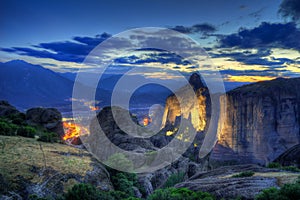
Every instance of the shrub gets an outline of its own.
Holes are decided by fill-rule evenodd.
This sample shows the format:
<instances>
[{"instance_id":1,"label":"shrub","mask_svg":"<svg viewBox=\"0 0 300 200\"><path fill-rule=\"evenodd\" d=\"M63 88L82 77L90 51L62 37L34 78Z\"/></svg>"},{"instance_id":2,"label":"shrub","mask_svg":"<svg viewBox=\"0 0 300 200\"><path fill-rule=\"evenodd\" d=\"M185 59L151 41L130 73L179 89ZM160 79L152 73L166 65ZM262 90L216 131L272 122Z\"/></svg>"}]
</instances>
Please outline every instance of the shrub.
<instances>
[{"instance_id":1,"label":"shrub","mask_svg":"<svg viewBox=\"0 0 300 200\"><path fill-rule=\"evenodd\" d=\"M39 197L35 194L32 194L28 196L28 199L31 200L49 200L46 198Z\"/></svg>"},{"instance_id":2,"label":"shrub","mask_svg":"<svg viewBox=\"0 0 300 200\"><path fill-rule=\"evenodd\" d=\"M266 189L262 191L259 195L257 195L255 199L258 200L296 200L300 199L300 185L298 182L294 184L285 184L281 189L273 188Z\"/></svg>"},{"instance_id":3,"label":"shrub","mask_svg":"<svg viewBox=\"0 0 300 200\"><path fill-rule=\"evenodd\" d=\"M129 195L126 197L133 196L134 194L134 188L133 190L134 183L132 179L131 181L129 177L124 174L126 173L117 173L116 175L112 177L112 182L114 186L115 189L123 192Z\"/></svg>"},{"instance_id":4,"label":"shrub","mask_svg":"<svg viewBox=\"0 0 300 200\"><path fill-rule=\"evenodd\" d=\"M288 171L296 172L300 172L300 169L294 166L282 166L278 163L274 162L276 163L270 163L266 166L269 168L276 168Z\"/></svg>"},{"instance_id":5,"label":"shrub","mask_svg":"<svg viewBox=\"0 0 300 200\"><path fill-rule=\"evenodd\" d=\"M163 187L165 188L172 187L178 183L183 182L184 180L184 176L186 175L182 172L178 172L180 173L173 174L168 178L166 182L165 182Z\"/></svg>"},{"instance_id":6,"label":"shrub","mask_svg":"<svg viewBox=\"0 0 300 200\"><path fill-rule=\"evenodd\" d=\"M205 192L197 191L199 192L194 192L186 188L168 188L164 189L159 189L154 191L147 199L148 200L182 200L180 199L189 200L212 200L216 199L210 194Z\"/></svg>"},{"instance_id":7,"label":"shrub","mask_svg":"<svg viewBox=\"0 0 300 200\"><path fill-rule=\"evenodd\" d=\"M280 169L282 169L288 171L296 172L300 172L300 169L294 166L285 166Z\"/></svg>"},{"instance_id":8,"label":"shrub","mask_svg":"<svg viewBox=\"0 0 300 200\"><path fill-rule=\"evenodd\" d=\"M111 156L105 161L105 164L113 168L114 168L125 169L121 171L129 171L133 170L133 164L124 154L120 153L116 153Z\"/></svg>"},{"instance_id":9,"label":"shrub","mask_svg":"<svg viewBox=\"0 0 300 200\"><path fill-rule=\"evenodd\" d=\"M25 137L34 138L34 137L37 132L37 131L34 127L28 126L24 126L20 127L17 131L17 135Z\"/></svg>"},{"instance_id":10,"label":"shrub","mask_svg":"<svg viewBox=\"0 0 300 200\"><path fill-rule=\"evenodd\" d=\"M110 200L122 200L130 197L126 193L119 191L107 191L109 192L101 191L97 190L95 186L88 184L76 184L78 185L74 185L65 195L64 194L65 200Z\"/></svg>"},{"instance_id":11,"label":"shrub","mask_svg":"<svg viewBox=\"0 0 300 200\"><path fill-rule=\"evenodd\" d=\"M15 114L12 114L7 117L9 119L10 119L13 124L20 125L24 125L28 124L26 122L26 117L24 113L19 113Z\"/></svg>"},{"instance_id":12,"label":"shrub","mask_svg":"<svg viewBox=\"0 0 300 200\"><path fill-rule=\"evenodd\" d=\"M59 137L58 137L57 133L51 132L43 132L39 138L38 137L38 141L47 142L51 142L51 143L59 141Z\"/></svg>"},{"instance_id":13,"label":"shrub","mask_svg":"<svg viewBox=\"0 0 300 200\"><path fill-rule=\"evenodd\" d=\"M278 163L276 162L272 162L268 164L267 167L270 168L281 168L281 165Z\"/></svg>"},{"instance_id":14,"label":"shrub","mask_svg":"<svg viewBox=\"0 0 300 200\"><path fill-rule=\"evenodd\" d=\"M4 121L0 121L0 135L13 136L15 136L18 128L19 127L11 123Z\"/></svg>"},{"instance_id":15,"label":"shrub","mask_svg":"<svg viewBox=\"0 0 300 200\"><path fill-rule=\"evenodd\" d=\"M252 171L244 171L246 172L242 172L238 174L231 176L235 178L249 177L253 176L255 173Z\"/></svg>"},{"instance_id":16,"label":"shrub","mask_svg":"<svg viewBox=\"0 0 300 200\"><path fill-rule=\"evenodd\" d=\"M78 185L74 185L65 195L65 199L68 200L81 200L85 199L90 200L95 200L100 199L107 200L109 199L105 196L106 194L101 195L99 191L93 186L89 184L76 184Z\"/></svg>"}]
</instances>

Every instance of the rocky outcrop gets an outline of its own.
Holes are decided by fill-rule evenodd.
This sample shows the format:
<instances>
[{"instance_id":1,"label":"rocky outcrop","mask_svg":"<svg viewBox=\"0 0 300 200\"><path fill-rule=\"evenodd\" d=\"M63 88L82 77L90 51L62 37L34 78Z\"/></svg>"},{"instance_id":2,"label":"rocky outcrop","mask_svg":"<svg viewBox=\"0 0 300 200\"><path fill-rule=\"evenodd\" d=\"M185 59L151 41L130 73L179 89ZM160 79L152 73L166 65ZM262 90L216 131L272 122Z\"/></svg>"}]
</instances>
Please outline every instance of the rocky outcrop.
<instances>
[{"instance_id":1,"label":"rocky outcrop","mask_svg":"<svg viewBox=\"0 0 300 200\"><path fill-rule=\"evenodd\" d=\"M295 166L299 168L300 168L300 144L299 144L292 147L286 151L273 161L279 163L283 166Z\"/></svg>"},{"instance_id":2,"label":"rocky outcrop","mask_svg":"<svg viewBox=\"0 0 300 200\"><path fill-rule=\"evenodd\" d=\"M161 148L169 142L171 138L167 138L163 132L158 135L154 135L155 139L149 138L134 137L120 128L121 125L125 129L130 129L137 132L145 130L144 127L138 125L137 119L127 111L121 108L115 107L118 114L114 119L111 107L105 107L98 113L97 118L92 121L90 128L91 134L87 138L83 140L87 147L91 149L93 154L103 158L107 155L112 155L114 150L110 148L112 143L120 148L130 152L147 153L150 155L155 155L156 151ZM191 161L189 158L182 156L178 160L167 166L156 171L138 174L138 178L139 184L145 189L144 193L147 197L156 189L161 187L172 174L181 172L185 174L187 178L190 177L202 169L201 164ZM137 125L132 127L125 119L129 115L131 117L133 124ZM142 159L132 163L138 166L146 161ZM101 133L100 127L107 138L102 137L99 140L100 131ZM165 162L167 160L160 159L154 156L155 159ZM116 170L122 168L122 166L117 166ZM159 137L163 141L159 144ZM119 124L115 122L119 120ZM106 159L110 160L109 157ZM144 129L139 129L139 127ZM125 171L129 169L124 169ZM119 165L121 165L119 161Z\"/></svg>"},{"instance_id":3,"label":"rocky outcrop","mask_svg":"<svg viewBox=\"0 0 300 200\"><path fill-rule=\"evenodd\" d=\"M62 116L60 112L57 109L53 108L32 108L26 111L26 120L29 125L38 126L44 127L46 130L57 133L58 135L63 136L64 134L64 132L62 122Z\"/></svg>"},{"instance_id":4,"label":"rocky outcrop","mask_svg":"<svg viewBox=\"0 0 300 200\"><path fill-rule=\"evenodd\" d=\"M279 170L273 169L264 168L256 165L235 165L233 166L222 167L208 172L202 172L198 173L187 180L181 183L175 185L175 187L180 188L186 188L190 189L194 191L199 191L208 192L214 195L218 199L236 199L238 196L242 199L252 199L263 190L272 187L279 187L278 183L282 182L288 183L292 183L298 175L297 173L293 173L285 172L291 176L289 181L283 180L282 174ZM246 172L247 171L254 172L254 176L248 177L242 177L238 178L233 176L242 172Z\"/></svg>"},{"instance_id":5,"label":"rocky outcrop","mask_svg":"<svg viewBox=\"0 0 300 200\"><path fill-rule=\"evenodd\" d=\"M198 74L195 73L191 75L189 81L190 85L185 86L179 89L176 93L172 95L167 98L163 117L162 122L162 128L163 128L169 125L176 125L180 117L190 120L194 128L198 131L202 131L205 129L207 122L209 106L210 102L208 90L203 84ZM195 91L196 100L189 92L190 86Z\"/></svg>"},{"instance_id":6,"label":"rocky outcrop","mask_svg":"<svg viewBox=\"0 0 300 200\"><path fill-rule=\"evenodd\" d=\"M238 158L239 162L250 163L256 163L265 164L271 162L288 149L299 143L300 139L299 119L300 119L300 88L300 78L288 79L279 78L275 80L251 84L233 90L220 97L221 109L218 130L218 144L223 147L216 148L211 157L224 160L233 158ZM231 149L224 155L222 154L221 148Z\"/></svg>"},{"instance_id":7,"label":"rocky outcrop","mask_svg":"<svg viewBox=\"0 0 300 200\"><path fill-rule=\"evenodd\" d=\"M12 115L21 113L15 108L15 107L11 105L6 101L2 101L4 100L0 101L0 117Z\"/></svg>"}]
</instances>

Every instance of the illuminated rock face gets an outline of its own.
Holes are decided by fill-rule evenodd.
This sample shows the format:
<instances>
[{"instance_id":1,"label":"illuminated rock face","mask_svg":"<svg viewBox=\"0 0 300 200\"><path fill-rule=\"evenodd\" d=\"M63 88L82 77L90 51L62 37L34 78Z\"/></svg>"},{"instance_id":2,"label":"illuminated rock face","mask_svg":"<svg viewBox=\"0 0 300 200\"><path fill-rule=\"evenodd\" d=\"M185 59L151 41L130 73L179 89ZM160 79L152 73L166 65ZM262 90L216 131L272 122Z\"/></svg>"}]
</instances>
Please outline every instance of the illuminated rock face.
<instances>
[{"instance_id":1,"label":"illuminated rock face","mask_svg":"<svg viewBox=\"0 0 300 200\"><path fill-rule=\"evenodd\" d=\"M207 121L207 104L209 104L209 95L207 87L205 87L201 81L199 74L193 74L189 80L190 85L187 85L181 88L176 92L176 96L172 95L167 98L162 123L162 128L170 124L175 126L177 117L182 117L186 119L190 120L194 128L198 131L202 131L205 129ZM193 87L192 88L195 93L194 96L190 94L189 87ZM182 105L179 103L182 102Z\"/></svg>"},{"instance_id":2,"label":"illuminated rock face","mask_svg":"<svg viewBox=\"0 0 300 200\"><path fill-rule=\"evenodd\" d=\"M271 162L288 149L299 143L300 139L299 118L300 120L300 79L283 79L281 78L276 80L252 84L238 88L229 92L225 95L221 96L220 100L221 104L221 109L218 128L218 145L232 149L232 154L229 154L228 157L238 156L242 162L248 162L265 164ZM217 154L213 151L212 156ZM225 159L224 155L221 156Z\"/></svg>"}]
</instances>

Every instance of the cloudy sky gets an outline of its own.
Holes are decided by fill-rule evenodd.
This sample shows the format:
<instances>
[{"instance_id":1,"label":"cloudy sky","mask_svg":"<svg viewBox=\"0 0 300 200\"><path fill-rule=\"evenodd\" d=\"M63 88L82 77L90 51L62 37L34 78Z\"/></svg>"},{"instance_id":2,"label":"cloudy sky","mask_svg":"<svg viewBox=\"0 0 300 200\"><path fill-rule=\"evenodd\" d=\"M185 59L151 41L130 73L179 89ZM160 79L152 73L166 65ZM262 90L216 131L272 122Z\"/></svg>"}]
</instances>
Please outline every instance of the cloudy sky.
<instances>
[{"instance_id":1,"label":"cloudy sky","mask_svg":"<svg viewBox=\"0 0 300 200\"><path fill-rule=\"evenodd\" d=\"M20 59L33 64L38 64L58 72L76 72L79 68L92 69L82 63L87 55L98 45L109 38L124 31L145 27L156 27L167 28L187 35L195 40L205 51L209 57L209 62L220 71L225 81L235 83L253 82L272 79L276 77L298 77L300 73L299 65L300 61L300 0L251 0L212 0L208 1L196 0L146 0L118 1L114 0L100 1L80 1L58 0L46 1L30 0L26 1L10 0L1 0L0 5L0 63L15 59ZM194 68L206 66L203 64L195 65L171 52L160 51L151 49L140 49L128 55L114 58L114 66L111 71L121 71L127 67L136 65L148 68L158 65L156 73L144 73L145 77L166 78L165 69L187 73L191 73ZM128 40L142 37L145 44L144 35L139 34L128 38ZM128 43L133 44L133 41L120 41L119 48ZM119 52L113 52L115 56Z\"/></svg>"}]
</instances>

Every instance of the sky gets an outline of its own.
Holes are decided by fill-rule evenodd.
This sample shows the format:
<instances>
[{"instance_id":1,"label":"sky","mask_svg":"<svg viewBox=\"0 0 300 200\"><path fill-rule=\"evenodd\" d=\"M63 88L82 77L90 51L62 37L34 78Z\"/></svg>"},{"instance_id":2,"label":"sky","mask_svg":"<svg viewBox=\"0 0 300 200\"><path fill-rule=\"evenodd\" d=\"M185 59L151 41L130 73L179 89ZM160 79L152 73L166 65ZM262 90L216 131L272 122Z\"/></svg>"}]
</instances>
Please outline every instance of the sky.
<instances>
[{"instance_id":1,"label":"sky","mask_svg":"<svg viewBox=\"0 0 300 200\"><path fill-rule=\"evenodd\" d=\"M277 77L298 77L300 72L300 26L300 2L296 0L225 0L164 0L146 0L118 1L114 0L86 1L55 0L47 1L30 0L26 1L10 0L1 0L0 5L0 63L16 59L20 59L33 64L39 64L56 72L75 72L80 69L89 70L94 68L83 62L88 54L101 43L125 31L129 31L135 28L151 27L166 28L180 33L192 38L198 43L208 56L209 63L219 70L225 81L232 83L246 83L273 79ZM165 76L168 72L178 71L182 73L191 73L193 70L208 65L201 63L188 63L188 59L181 59L173 53L149 49L140 50L125 54L126 48L122 49L125 45L125 40L118 43L119 51L106 55L105 59L114 59L114 64L109 73L127 72L128 67L136 66L144 68L143 76L161 79L176 78L176 76ZM128 37L126 41L129 45L135 44L132 38L150 37L145 33L135 33L134 37ZM149 44L149 38L141 42ZM155 66L156 72L149 70ZM115 55L120 55L117 59Z\"/></svg>"}]
</instances>

